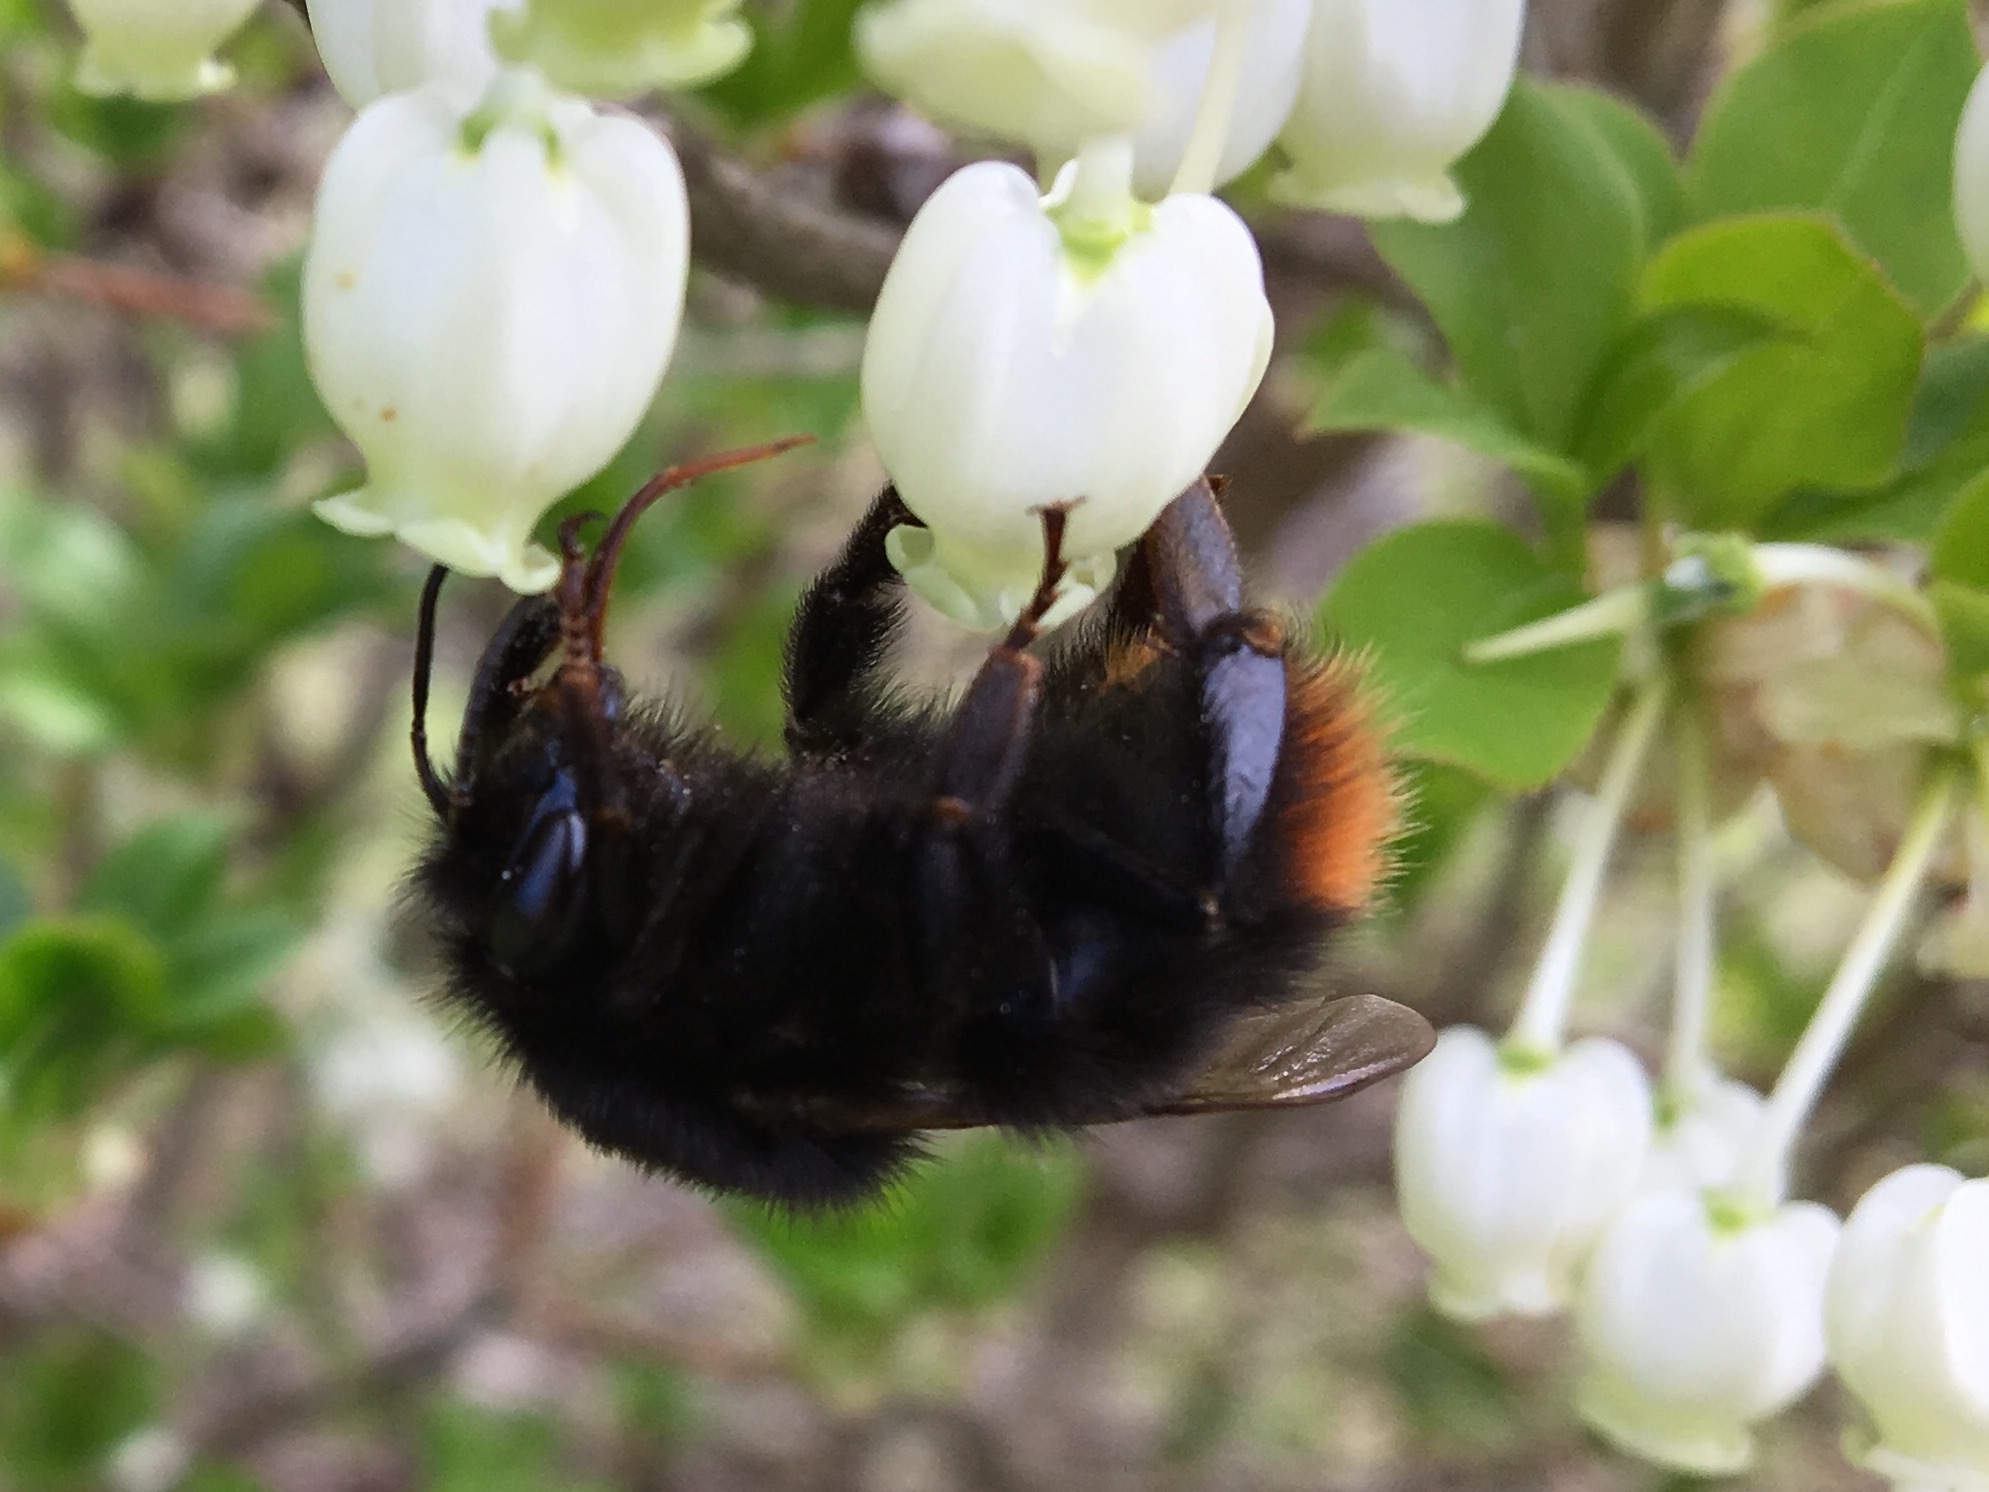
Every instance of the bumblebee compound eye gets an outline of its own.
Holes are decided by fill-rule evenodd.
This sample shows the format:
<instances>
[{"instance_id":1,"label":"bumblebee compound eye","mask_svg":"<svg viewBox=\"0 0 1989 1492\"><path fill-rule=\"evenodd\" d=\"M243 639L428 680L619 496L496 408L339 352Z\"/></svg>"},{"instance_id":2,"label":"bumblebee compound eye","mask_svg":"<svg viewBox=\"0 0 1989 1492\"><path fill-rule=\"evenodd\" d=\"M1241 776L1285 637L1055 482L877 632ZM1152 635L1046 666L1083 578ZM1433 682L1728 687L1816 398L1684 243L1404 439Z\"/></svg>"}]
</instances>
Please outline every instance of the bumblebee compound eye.
<instances>
[{"instance_id":1,"label":"bumblebee compound eye","mask_svg":"<svg viewBox=\"0 0 1989 1492\"><path fill-rule=\"evenodd\" d=\"M577 793L571 774L562 769L534 806L504 866L486 920L485 939L491 958L502 968L513 975L534 973L562 959L584 928L587 915L587 873L588 825L578 806Z\"/></svg>"}]
</instances>

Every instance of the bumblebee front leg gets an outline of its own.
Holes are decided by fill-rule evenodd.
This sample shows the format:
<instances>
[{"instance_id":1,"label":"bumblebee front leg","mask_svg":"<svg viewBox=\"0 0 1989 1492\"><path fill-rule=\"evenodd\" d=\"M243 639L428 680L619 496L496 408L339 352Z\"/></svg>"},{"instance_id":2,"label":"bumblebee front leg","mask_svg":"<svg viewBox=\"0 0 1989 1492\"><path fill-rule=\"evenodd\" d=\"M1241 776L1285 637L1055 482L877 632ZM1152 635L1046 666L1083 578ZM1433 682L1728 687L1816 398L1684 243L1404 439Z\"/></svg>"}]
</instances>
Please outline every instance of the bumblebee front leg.
<instances>
[{"instance_id":1,"label":"bumblebee front leg","mask_svg":"<svg viewBox=\"0 0 1989 1492\"><path fill-rule=\"evenodd\" d=\"M917 852L916 902L920 912L922 978L935 1009L954 1022L947 1065L971 1093L1003 1095L1001 1118L1013 1123L1039 1106L1046 1119L1055 1111L1036 1091L1055 1078L1032 1059L1044 1031L1058 1016L1058 984L1050 947L1014 877L1007 815L1026 762L1042 692L1043 663L1025 650L1038 634L1065 571L1062 546L1066 514L1059 508L1044 511L1045 562L1038 588L1005 638L990 652L968 687L935 754L931 803Z\"/></svg>"}]
</instances>

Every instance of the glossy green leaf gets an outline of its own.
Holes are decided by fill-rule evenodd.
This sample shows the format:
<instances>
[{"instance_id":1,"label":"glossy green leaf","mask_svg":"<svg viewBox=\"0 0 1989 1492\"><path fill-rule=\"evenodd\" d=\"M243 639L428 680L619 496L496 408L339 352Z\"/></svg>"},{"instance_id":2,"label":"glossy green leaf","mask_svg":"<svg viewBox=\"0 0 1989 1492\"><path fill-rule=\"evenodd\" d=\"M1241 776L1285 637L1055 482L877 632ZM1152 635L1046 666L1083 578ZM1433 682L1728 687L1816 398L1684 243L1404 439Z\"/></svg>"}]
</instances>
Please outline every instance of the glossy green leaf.
<instances>
[{"instance_id":1,"label":"glossy green leaf","mask_svg":"<svg viewBox=\"0 0 1989 1492\"><path fill-rule=\"evenodd\" d=\"M1863 486L1888 477L1901 451L1918 381L1923 339L1918 319L1871 265L1825 220L1811 215L1722 220L1674 237L1652 264L1643 286L1652 309L1696 308L1754 315L1782 324L1784 335L1738 354L1723 370L1680 397L1651 433L1651 458L1680 519L1699 528L1744 530L1797 488Z\"/></svg>"},{"instance_id":2,"label":"glossy green leaf","mask_svg":"<svg viewBox=\"0 0 1989 1492\"><path fill-rule=\"evenodd\" d=\"M1457 222L1439 226L1402 222L1375 224L1372 238L1386 259L1417 293L1444 334L1466 388L1524 436L1551 449L1567 451L1578 411L1604 355L1628 321L1645 244L1645 183L1616 156L1612 134L1596 123L1596 108L1574 90L1520 80L1491 131L1453 172L1469 205Z\"/></svg>"},{"instance_id":3,"label":"glossy green leaf","mask_svg":"<svg viewBox=\"0 0 1989 1492\"><path fill-rule=\"evenodd\" d=\"M1784 335L1781 322L1753 310L1737 307L1688 305L1661 309L1633 324L1611 349L1597 376L1576 428L1574 450L1601 483L1607 481L1626 464L1640 456L1658 423L1693 392L1731 367L1741 355Z\"/></svg>"},{"instance_id":4,"label":"glossy green leaf","mask_svg":"<svg viewBox=\"0 0 1989 1492\"><path fill-rule=\"evenodd\" d=\"M1403 753L1467 769L1509 790L1527 790L1551 781L1585 746L1614 690L1619 643L1607 639L1495 663L1469 664L1462 654L1468 644L1583 601L1585 593L1569 576L1552 571L1519 536L1494 524L1443 521L1398 530L1365 549L1344 569L1320 610L1326 632L1370 657L1378 697L1395 725L1395 745Z\"/></svg>"},{"instance_id":5,"label":"glossy green leaf","mask_svg":"<svg viewBox=\"0 0 1989 1492\"><path fill-rule=\"evenodd\" d=\"M1952 147L1962 105L1980 65L1962 0L1893 0L1879 4L1839 5L1796 27L1728 79L1705 114L1687 170L1693 203L1701 219L1778 209L1807 209L1831 214L1855 245L1880 262L1890 279L1922 314L1931 315L1952 300L1966 282L1967 268L1949 212Z\"/></svg>"},{"instance_id":6,"label":"glossy green leaf","mask_svg":"<svg viewBox=\"0 0 1989 1492\"><path fill-rule=\"evenodd\" d=\"M1508 467L1524 478L1544 502L1573 513L1593 486L1583 467L1517 433L1498 413L1466 391L1437 382L1401 353L1377 346L1355 356L1338 369L1308 416L1305 428L1309 433L1358 430L1410 430L1455 442Z\"/></svg>"}]
</instances>

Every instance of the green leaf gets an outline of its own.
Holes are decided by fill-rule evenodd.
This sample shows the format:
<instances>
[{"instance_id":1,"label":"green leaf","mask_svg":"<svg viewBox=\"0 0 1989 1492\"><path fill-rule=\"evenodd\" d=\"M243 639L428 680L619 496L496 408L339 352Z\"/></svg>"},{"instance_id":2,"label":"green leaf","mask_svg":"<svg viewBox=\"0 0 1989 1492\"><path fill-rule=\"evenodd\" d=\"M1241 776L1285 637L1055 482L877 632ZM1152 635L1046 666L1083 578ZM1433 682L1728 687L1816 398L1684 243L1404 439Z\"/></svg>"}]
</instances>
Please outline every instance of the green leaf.
<instances>
[{"instance_id":1,"label":"green leaf","mask_svg":"<svg viewBox=\"0 0 1989 1492\"><path fill-rule=\"evenodd\" d=\"M1881 542L1930 543L1950 505L1989 465L1989 337L1969 336L1932 346L1924 360L1899 471L1877 486L1843 491L1813 489L1797 492L1762 520L1760 537L1835 542Z\"/></svg>"},{"instance_id":2,"label":"green leaf","mask_svg":"<svg viewBox=\"0 0 1989 1492\"><path fill-rule=\"evenodd\" d=\"M1617 164L1626 171L1635 188L1640 209L1642 243L1647 253L1677 230L1687 219L1685 190L1679 163L1665 134L1647 114L1614 95L1582 89L1566 89L1562 98L1604 138Z\"/></svg>"},{"instance_id":3,"label":"green leaf","mask_svg":"<svg viewBox=\"0 0 1989 1492\"><path fill-rule=\"evenodd\" d=\"M79 1113L152 1044L166 1006L166 966L161 950L130 924L108 917L31 919L0 942L0 1103L13 1114L58 1121Z\"/></svg>"},{"instance_id":4,"label":"green leaf","mask_svg":"<svg viewBox=\"0 0 1989 1492\"><path fill-rule=\"evenodd\" d=\"M1575 432L1575 451L1599 482L1604 484L1626 464L1641 455L1655 427L1691 393L1729 368L1742 353L1759 347L1782 333L1781 323L1750 309L1718 306L1680 306L1660 310L1635 322L1611 349L1593 385Z\"/></svg>"},{"instance_id":5,"label":"green leaf","mask_svg":"<svg viewBox=\"0 0 1989 1492\"><path fill-rule=\"evenodd\" d=\"M103 1486L104 1461L121 1441L155 1414L165 1376L161 1357L113 1334L58 1320L39 1330L23 1334L7 1360L7 1392L0 1395L0 1435L10 1487L48 1492L79 1492Z\"/></svg>"},{"instance_id":6,"label":"green leaf","mask_svg":"<svg viewBox=\"0 0 1989 1492\"><path fill-rule=\"evenodd\" d=\"M1365 549L1344 569L1321 609L1322 624L1334 637L1369 655L1380 700L1396 722L1396 746L1405 754L1464 768L1510 790L1530 790L1552 780L1586 745L1614 690L1619 643L1607 639L1495 663L1471 665L1462 656L1466 645L1584 601L1581 587L1551 569L1515 534L1493 524L1443 521L1398 530Z\"/></svg>"},{"instance_id":7,"label":"green leaf","mask_svg":"<svg viewBox=\"0 0 1989 1492\"><path fill-rule=\"evenodd\" d=\"M1989 592L1989 472L1984 472L1960 493L1948 509L1933 543L1930 558L1933 576Z\"/></svg>"},{"instance_id":8,"label":"green leaf","mask_svg":"<svg viewBox=\"0 0 1989 1492\"><path fill-rule=\"evenodd\" d=\"M1939 344L1927 350L1902 459L1907 470L1920 469L1943 457L1956 445L1965 445L1971 455L1977 454L1989 465L1989 336L1974 335Z\"/></svg>"},{"instance_id":9,"label":"green leaf","mask_svg":"<svg viewBox=\"0 0 1989 1492\"><path fill-rule=\"evenodd\" d=\"M1980 65L1962 0L1893 0L1887 3L1833 7L1817 19L1798 25L1726 81L1700 127L1687 173L1691 195L1700 218L1779 209L1806 209L1829 213L1923 315L1932 315L1958 295L1969 275L1950 212L1952 148L1962 106Z\"/></svg>"},{"instance_id":10,"label":"green leaf","mask_svg":"<svg viewBox=\"0 0 1989 1492\"><path fill-rule=\"evenodd\" d=\"M554 1487L566 1492L607 1492L608 1482L575 1476L567 1465L563 1438L556 1423L536 1414L502 1414L455 1399L438 1399L423 1418L421 1444L423 1471L418 1484L429 1492L543 1492Z\"/></svg>"},{"instance_id":11,"label":"green leaf","mask_svg":"<svg viewBox=\"0 0 1989 1492\"><path fill-rule=\"evenodd\" d=\"M1465 387L1525 437L1554 450L1568 451L1575 418L1604 355L1630 317L1637 273L1645 250L1645 182L1615 154L1613 133L1597 123L1598 108L1575 90L1520 79L1492 130L1458 165L1454 174L1470 205L1458 221L1440 226L1402 222L1376 224L1371 233L1381 253L1423 301L1445 336Z\"/></svg>"},{"instance_id":12,"label":"green leaf","mask_svg":"<svg viewBox=\"0 0 1989 1492\"><path fill-rule=\"evenodd\" d=\"M1305 428L1309 433L1379 429L1412 430L1458 443L1508 467L1523 477L1545 504L1579 515L1580 505L1593 485L1583 467L1517 433L1496 411L1462 390L1438 383L1400 352L1375 346L1343 363L1310 413Z\"/></svg>"},{"instance_id":13,"label":"green leaf","mask_svg":"<svg viewBox=\"0 0 1989 1492\"><path fill-rule=\"evenodd\" d=\"M851 35L854 18L862 0L794 0L781 7L749 7L743 12L756 33L753 48L739 68L704 88L699 95L742 127L763 126L794 115L822 99L853 88L861 79Z\"/></svg>"},{"instance_id":14,"label":"green leaf","mask_svg":"<svg viewBox=\"0 0 1989 1492\"><path fill-rule=\"evenodd\" d=\"M937 1307L977 1307L999 1300L1017 1288L1060 1233L1077 1200L1081 1169L1070 1151L1028 1151L1001 1137L983 1134L965 1138L940 1157L917 1168L879 1205L825 1217L778 1214L750 1204L730 1204L726 1210L735 1228L756 1247L793 1290L816 1332L860 1348L879 1345L920 1312Z\"/></svg>"},{"instance_id":15,"label":"green leaf","mask_svg":"<svg viewBox=\"0 0 1989 1492\"><path fill-rule=\"evenodd\" d=\"M1954 581L1937 579L1929 587L1928 594L1933 605L1947 654L1950 677L1963 681L1977 680L1989 671L1989 593Z\"/></svg>"},{"instance_id":16,"label":"green leaf","mask_svg":"<svg viewBox=\"0 0 1989 1492\"><path fill-rule=\"evenodd\" d=\"M1946 648L1951 676L1964 682L1978 679L1989 670L1989 472L1982 472L1960 492L1948 509L1931 546L1930 565L1933 582L1929 590Z\"/></svg>"},{"instance_id":17,"label":"green leaf","mask_svg":"<svg viewBox=\"0 0 1989 1492\"><path fill-rule=\"evenodd\" d=\"M1427 760L1404 759L1397 770L1408 805L1406 827L1391 847L1395 868L1387 882L1387 910L1413 909L1436 877L1466 829L1474 823L1490 799L1489 786L1483 778L1454 767Z\"/></svg>"},{"instance_id":18,"label":"green leaf","mask_svg":"<svg viewBox=\"0 0 1989 1492\"><path fill-rule=\"evenodd\" d=\"M245 1055L264 1043L267 984L284 965L302 937L296 921L274 910L253 908L222 914L169 946L169 1007L163 1032L172 1039L197 1042L229 1057Z\"/></svg>"},{"instance_id":19,"label":"green leaf","mask_svg":"<svg viewBox=\"0 0 1989 1492\"><path fill-rule=\"evenodd\" d=\"M1725 369L1679 398L1652 434L1651 459L1683 521L1700 528L1746 530L1781 499L1802 486L1849 487L1879 482L1891 472L1901 450L1918 380L1923 338L1918 319L1863 256L1820 217L1789 216L1723 220L1681 233L1662 250L1645 277L1644 296L1654 309L1693 307L1753 314L1782 324L1788 335L1738 354Z\"/></svg>"},{"instance_id":20,"label":"green leaf","mask_svg":"<svg viewBox=\"0 0 1989 1492\"><path fill-rule=\"evenodd\" d=\"M161 941L169 941L205 917L214 906L225 870L227 850L236 830L233 817L209 811L196 811L153 823L102 859L78 896L78 910L119 914Z\"/></svg>"}]
</instances>

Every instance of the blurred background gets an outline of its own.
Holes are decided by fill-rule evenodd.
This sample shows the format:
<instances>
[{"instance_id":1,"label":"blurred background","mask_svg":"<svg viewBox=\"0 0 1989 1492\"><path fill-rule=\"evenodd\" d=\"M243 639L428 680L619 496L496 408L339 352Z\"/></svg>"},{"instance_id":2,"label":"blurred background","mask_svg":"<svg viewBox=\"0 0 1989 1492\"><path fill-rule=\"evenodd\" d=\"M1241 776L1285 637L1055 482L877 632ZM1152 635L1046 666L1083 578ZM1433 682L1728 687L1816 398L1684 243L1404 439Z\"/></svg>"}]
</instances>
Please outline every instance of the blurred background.
<instances>
[{"instance_id":1,"label":"blurred background","mask_svg":"<svg viewBox=\"0 0 1989 1492\"><path fill-rule=\"evenodd\" d=\"M65 81L75 38L54 0L0 0L0 1488L7 1492L403 1492L1311 1488L1358 1492L1682 1486L1598 1448L1575 1421L1564 1323L1461 1329L1432 1316L1388 1184L1393 1084L1319 1111L1139 1123L1054 1146L952 1140L879 1210L808 1223L710 1199L590 1155L517 1094L476 1036L439 1025L423 1000L435 967L396 890L426 828L405 739L418 556L330 531L306 508L357 470L307 384L295 330L296 270L320 163L350 115L322 77L301 17L270 3L232 46L237 89L181 107L83 97ZM904 221L966 153L861 85L844 45L851 0L765 0L762 44L742 71L678 103L668 125L691 182L698 268L674 369L642 434L566 508L610 507L672 457L804 431L816 448L691 490L645 519L620 576L609 650L631 678L711 714L741 747L777 744L779 646L793 600L882 482L856 417L863 318ZM1319 347L1348 306L1412 307L1353 221L1270 212L1249 177L1230 195L1258 225L1281 337L1279 361L1217 465L1259 592L1306 614L1345 557L1382 530L1435 512L1520 513L1503 477L1446 447L1394 437L1301 437ZM1501 1022L1534 954L1563 863L1559 798L1500 802L1464 776L1428 770L1388 909L1338 950L1332 977L1451 1021ZM1909 1159L1989 1163L1989 1014L1980 989L1901 977L1852 1051L1807 1152L1803 1192L1843 1210L1873 1178ZM1743 817L1720 841L1730 878L1718 1047L1736 1074L1765 1085L1807 1014L1861 894L1788 844L1771 816ZM1531 72L1590 81L1640 102L1684 142L1711 83L1763 14L1726 0L1534 0L1525 54ZM1584 1020L1655 1054L1669 933L1668 844L1630 837L1585 984ZM1830 1387L1766 1431L1760 1488L1876 1487L1840 1462ZM493 582L459 582L444 594L436 734L451 737L471 661L509 600ZM982 644L938 620L919 626L904 667L942 687Z\"/></svg>"}]
</instances>

